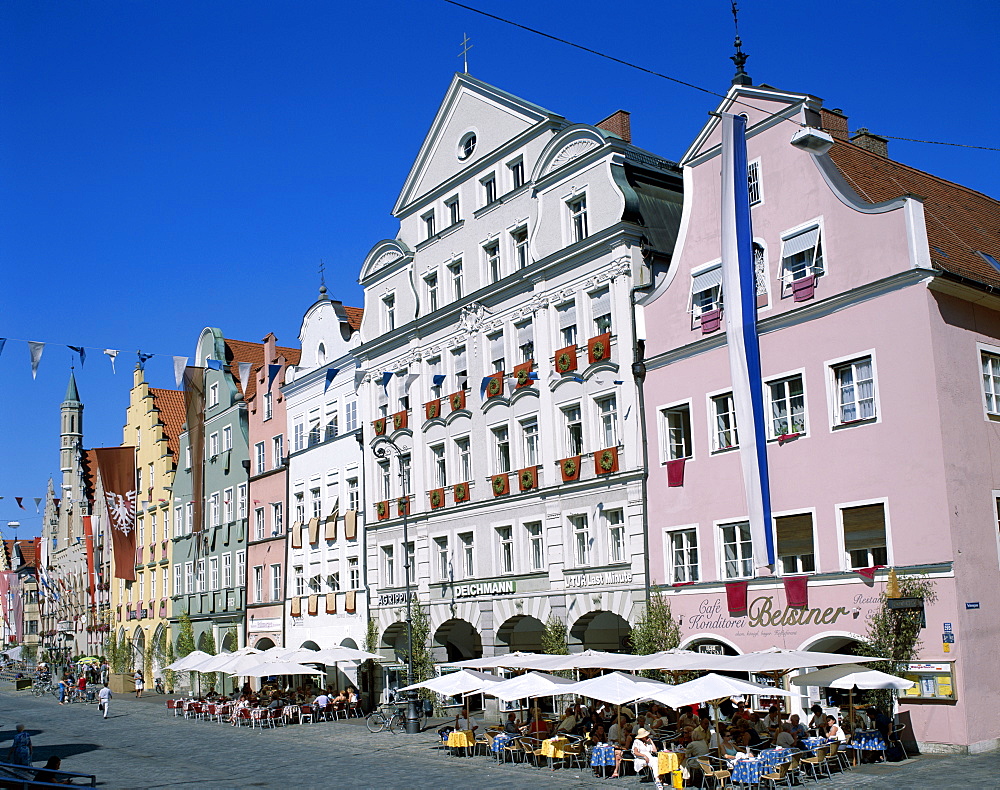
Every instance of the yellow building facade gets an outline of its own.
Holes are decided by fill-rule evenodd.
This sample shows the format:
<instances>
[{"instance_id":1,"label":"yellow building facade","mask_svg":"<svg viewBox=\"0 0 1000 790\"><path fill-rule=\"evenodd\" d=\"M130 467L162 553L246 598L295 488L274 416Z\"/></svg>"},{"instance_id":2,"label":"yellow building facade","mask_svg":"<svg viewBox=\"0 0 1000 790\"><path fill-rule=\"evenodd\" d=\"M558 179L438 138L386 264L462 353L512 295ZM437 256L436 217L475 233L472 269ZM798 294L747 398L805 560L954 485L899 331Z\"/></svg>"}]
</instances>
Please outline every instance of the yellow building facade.
<instances>
[{"instance_id":1,"label":"yellow building facade","mask_svg":"<svg viewBox=\"0 0 1000 790\"><path fill-rule=\"evenodd\" d=\"M136 531L135 582L114 578L115 559L111 555L106 574L111 586L111 627L117 630L118 644L131 647L131 660L124 669L141 668L148 687L152 687L154 678L159 676L166 661L166 650L170 640L168 618L172 581L170 577L172 525L170 519L174 475L178 461L178 440L184 421L184 399L181 391L149 387L145 380L143 371L136 367L123 433L123 446L135 446L136 502Z\"/></svg>"}]
</instances>

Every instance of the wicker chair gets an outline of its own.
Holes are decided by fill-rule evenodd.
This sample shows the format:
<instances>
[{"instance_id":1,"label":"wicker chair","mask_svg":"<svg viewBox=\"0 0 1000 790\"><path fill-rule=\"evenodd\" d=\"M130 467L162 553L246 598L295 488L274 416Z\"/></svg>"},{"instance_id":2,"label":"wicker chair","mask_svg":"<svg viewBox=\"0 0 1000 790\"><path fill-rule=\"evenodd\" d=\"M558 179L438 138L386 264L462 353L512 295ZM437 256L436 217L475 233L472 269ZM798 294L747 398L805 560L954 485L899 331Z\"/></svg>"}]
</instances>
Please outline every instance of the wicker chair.
<instances>
[{"instance_id":1,"label":"wicker chair","mask_svg":"<svg viewBox=\"0 0 1000 790\"><path fill-rule=\"evenodd\" d=\"M704 788L707 779L712 779L713 787L719 789L726 787L732 787L731 780L731 772L726 764L722 760L715 759L715 765L713 766L713 758L709 757L701 757L696 760L702 772L701 788Z\"/></svg>"},{"instance_id":2,"label":"wicker chair","mask_svg":"<svg viewBox=\"0 0 1000 790\"><path fill-rule=\"evenodd\" d=\"M790 763L786 762L778 765L776 770L772 772L761 773L761 783L769 783L771 787L776 789L779 782L784 782L790 789L792 786L792 779L789 773Z\"/></svg>"},{"instance_id":3,"label":"wicker chair","mask_svg":"<svg viewBox=\"0 0 1000 790\"><path fill-rule=\"evenodd\" d=\"M801 765L807 769L814 780L818 781L820 768L825 772L827 777L831 777L827 760L829 749L828 745L815 749L815 757L804 757L800 759Z\"/></svg>"}]
</instances>

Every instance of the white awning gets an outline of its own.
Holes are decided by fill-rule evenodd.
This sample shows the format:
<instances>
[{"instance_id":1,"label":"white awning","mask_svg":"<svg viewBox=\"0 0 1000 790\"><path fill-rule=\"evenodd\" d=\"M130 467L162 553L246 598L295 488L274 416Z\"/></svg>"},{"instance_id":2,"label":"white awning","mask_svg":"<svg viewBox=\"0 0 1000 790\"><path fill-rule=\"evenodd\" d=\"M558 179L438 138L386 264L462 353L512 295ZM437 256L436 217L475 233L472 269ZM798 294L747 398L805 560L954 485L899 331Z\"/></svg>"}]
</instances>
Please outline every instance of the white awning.
<instances>
[{"instance_id":1,"label":"white awning","mask_svg":"<svg viewBox=\"0 0 1000 790\"><path fill-rule=\"evenodd\" d=\"M721 263L707 270L700 272L692 276L692 293L696 294L722 285L722 272Z\"/></svg>"},{"instance_id":2,"label":"white awning","mask_svg":"<svg viewBox=\"0 0 1000 790\"><path fill-rule=\"evenodd\" d=\"M798 254L807 250L815 248L818 240L820 231L819 227L813 227L784 240L783 242L782 257L785 258Z\"/></svg>"}]
</instances>

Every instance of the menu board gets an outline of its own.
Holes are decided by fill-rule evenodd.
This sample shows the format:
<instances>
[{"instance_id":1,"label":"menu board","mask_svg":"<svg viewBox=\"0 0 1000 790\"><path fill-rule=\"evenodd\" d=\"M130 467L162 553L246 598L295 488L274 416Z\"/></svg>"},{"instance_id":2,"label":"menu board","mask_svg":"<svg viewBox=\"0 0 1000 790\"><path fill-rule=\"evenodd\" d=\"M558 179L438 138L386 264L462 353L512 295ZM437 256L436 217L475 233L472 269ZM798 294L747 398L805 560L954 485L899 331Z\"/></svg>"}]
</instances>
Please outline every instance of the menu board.
<instances>
[{"instance_id":1,"label":"menu board","mask_svg":"<svg viewBox=\"0 0 1000 790\"><path fill-rule=\"evenodd\" d=\"M911 662L901 674L905 678L914 682L915 686L899 691L900 699L941 699L952 700L956 699L954 683L954 662L939 662L927 663Z\"/></svg>"}]
</instances>

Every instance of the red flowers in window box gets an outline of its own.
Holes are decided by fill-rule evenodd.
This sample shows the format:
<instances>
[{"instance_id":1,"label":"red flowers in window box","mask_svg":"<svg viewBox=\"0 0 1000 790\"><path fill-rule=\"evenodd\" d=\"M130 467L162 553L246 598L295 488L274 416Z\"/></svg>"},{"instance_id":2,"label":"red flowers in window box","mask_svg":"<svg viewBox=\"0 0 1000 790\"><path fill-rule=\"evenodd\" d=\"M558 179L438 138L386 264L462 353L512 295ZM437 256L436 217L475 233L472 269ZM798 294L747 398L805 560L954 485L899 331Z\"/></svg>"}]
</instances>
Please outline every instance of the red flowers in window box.
<instances>
[{"instance_id":1,"label":"red flowers in window box","mask_svg":"<svg viewBox=\"0 0 1000 790\"><path fill-rule=\"evenodd\" d=\"M593 364L610 359L611 341L611 333L605 333L592 338L588 342L588 355L590 364Z\"/></svg>"}]
</instances>

